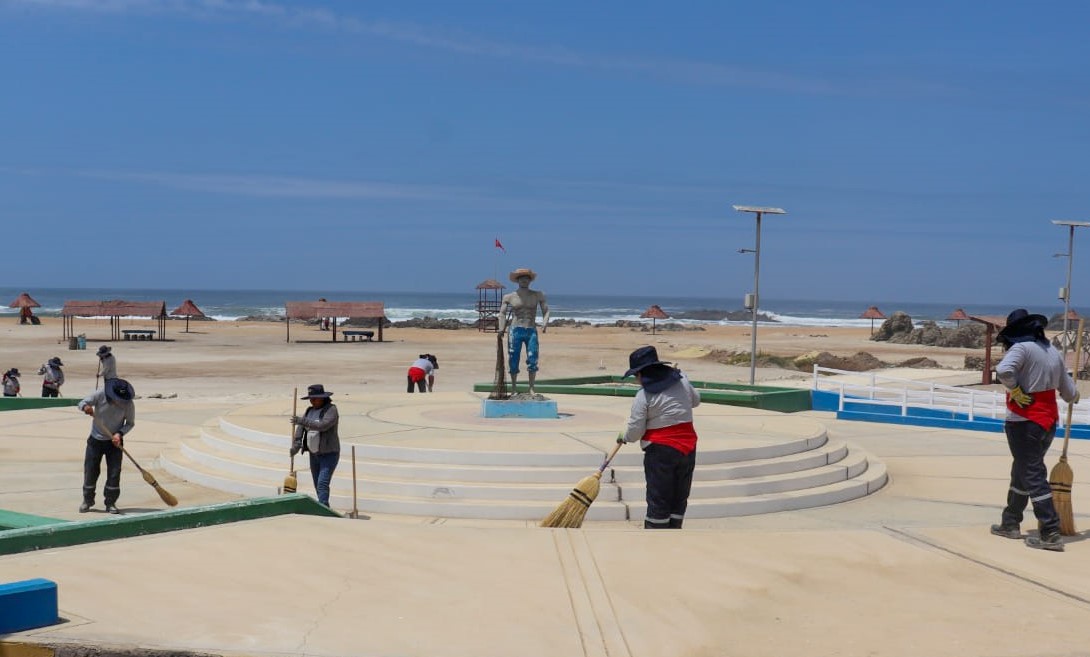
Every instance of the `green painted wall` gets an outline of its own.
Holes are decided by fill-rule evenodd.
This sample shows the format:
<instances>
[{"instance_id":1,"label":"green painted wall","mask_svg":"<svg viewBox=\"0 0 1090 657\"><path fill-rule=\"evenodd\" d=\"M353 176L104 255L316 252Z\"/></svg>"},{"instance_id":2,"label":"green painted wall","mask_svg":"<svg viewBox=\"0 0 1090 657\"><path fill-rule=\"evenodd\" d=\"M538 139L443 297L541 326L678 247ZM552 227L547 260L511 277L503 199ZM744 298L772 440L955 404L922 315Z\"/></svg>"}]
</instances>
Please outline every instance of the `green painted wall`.
<instances>
[{"instance_id":1,"label":"green painted wall","mask_svg":"<svg viewBox=\"0 0 1090 657\"><path fill-rule=\"evenodd\" d=\"M149 513L117 516L102 520L72 522L60 521L0 531L0 555L110 540L289 514L299 514L335 517L343 516L319 504L311 497L300 494L255 498L214 505L169 510Z\"/></svg>"},{"instance_id":2,"label":"green painted wall","mask_svg":"<svg viewBox=\"0 0 1090 657\"><path fill-rule=\"evenodd\" d=\"M53 398L31 397L0 397L0 412L14 410L36 409L56 407L75 406L79 404L80 398L69 398L61 397Z\"/></svg>"}]
</instances>

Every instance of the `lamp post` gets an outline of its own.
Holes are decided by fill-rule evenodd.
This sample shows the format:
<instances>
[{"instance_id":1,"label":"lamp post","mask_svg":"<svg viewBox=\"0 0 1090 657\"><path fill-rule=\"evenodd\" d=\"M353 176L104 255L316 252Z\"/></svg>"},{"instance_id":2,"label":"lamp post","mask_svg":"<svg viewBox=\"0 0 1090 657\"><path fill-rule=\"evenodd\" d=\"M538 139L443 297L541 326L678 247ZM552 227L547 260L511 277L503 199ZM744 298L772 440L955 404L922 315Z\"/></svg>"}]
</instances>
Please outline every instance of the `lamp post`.
<instances>
[{"instance_id":1,"label":"lamp post","mask_svg":"<svg viewBox=\"0 0 1090 657\"><path fill-rule=\"evenodd\" d=\"M751 305L752 320L750 372L749 385L755 385L755 375L757 344L757 326L759 299L759 273L761 226L762 214L786 214L785 210L778 208L734 205L733 207L736 211L754 213L756 218L756 229L755 246L752 252L754 256L754 284ZM739 252L749 252L749 249L743 249Z\"/></svg>"},{"instance_id":2,"label":"lamp post","mask_svg":"<svg viewBox=\"0 0 1090 657\"><path fill-rule=\"evenodd\" d=\"M1064 309L1063 327L1064 337L1062 341L1064 362L1066 363L1068 344L1070 340L1068 331L1069 323L1070 301L1070 288L1071 284L1074 254L1073 249L1075 227L1090 227L1090 222L1082 222L1063 220L1052 220L1053 225L1067 226L1069 231L1069 240L1068 249L1066 254L1068 262L1067 269L1066 285L1063 291ZM1077 378L1078 374L1076 371L1075 375Z\"/></svg>"}]
</instances>

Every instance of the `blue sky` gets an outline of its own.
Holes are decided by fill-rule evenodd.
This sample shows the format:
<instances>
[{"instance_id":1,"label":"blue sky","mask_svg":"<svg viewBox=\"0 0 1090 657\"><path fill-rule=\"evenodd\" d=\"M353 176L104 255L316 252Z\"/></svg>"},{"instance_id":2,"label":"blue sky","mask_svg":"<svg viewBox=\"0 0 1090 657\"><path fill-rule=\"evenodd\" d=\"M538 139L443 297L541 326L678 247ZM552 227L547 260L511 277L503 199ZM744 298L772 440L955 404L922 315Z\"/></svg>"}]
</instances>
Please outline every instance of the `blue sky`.
<instances>
[{"instance_id":1,"label":"blue sky","mask_svg":"<svg viewBox=\"0 0 1090 657\"><path fill-rule=\"evenodd\" d=\"M737 302L752 287L753 263L754 219L732 211L732 204L780 206L790 214L762 222L761 297L1057 306L1056 291L1066 277L1067 232L1050 219L1090 220L1090 42L1085 37L1090 8L1086 3L964 2L480 2L205 0L0 0L0 211L9 258L3 284L16 287L321 288L336 290L464 291L498 272L528 265L540 273L536 286L550 293L614 293L718 297ZM1073 305L1090 296L1090 237L1076 233Z\"/></svg>"}]
</instances>

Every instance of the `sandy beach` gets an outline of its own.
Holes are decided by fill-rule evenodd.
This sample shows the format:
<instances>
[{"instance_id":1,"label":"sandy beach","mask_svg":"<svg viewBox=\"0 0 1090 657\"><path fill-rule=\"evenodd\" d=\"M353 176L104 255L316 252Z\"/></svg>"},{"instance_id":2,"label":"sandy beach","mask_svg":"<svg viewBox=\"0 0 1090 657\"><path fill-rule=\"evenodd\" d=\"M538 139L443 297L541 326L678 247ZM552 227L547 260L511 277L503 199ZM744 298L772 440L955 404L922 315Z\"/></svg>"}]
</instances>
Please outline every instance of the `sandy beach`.
<instances>
[{"instance_id":1,"label":"sandy beach","mask_svg":"<svg viewBox=\"0 0 1090 657\"><path fill-rule=\"evenodd\" d=\"M0 581L39 575L59 582L62 623L10 637L7 641L98 647L106 654L127 654L130 647L236 655L506 655L514 647L527 655L855 655L1070 654L1085 623L1088 556L1081 536L1071 537L1066 555L1045 554L987 533L1002 504L1010 458L1001 434L840 421L829 413L809 411L787 415L717 406L735 428L768 420L826 426L831 439L859 444L889 469L889 484L859 500L794 511L691 521L682 533L645 532L633 521L593 523L583 531L543 530L524 522L374 515L369 523L294 515L0 557ZM329 333L296 325L287 344L283 324L260 322L192 323L170 322L166 341L112 343L119 371L137 390L137 426L126 445L186 507L239 500L239 496L180 480L157 467L161 452L198 434L201 425L234 410L272 401L288 406L293 388L320 381L348 406L378 394L403 396L405 370L419 352L439 356L437 391L455 395L493 377L496 335L469 330L387 329L385 342L329 343ZM69 407L5 412L0 419L0 509L80 521L109 520L102 512L77 514L85 417ZM555 327L542 336L541 378L623 373L631 349L649 343L698 380L747 382L749 366L726 366L707 356L714 351L748 352L749 327L719 327L655 334L623 328ZM39 394L38 364L60 355L67 375L63 396L80 397L95 388L96 349L110 333L106 320L77 321L76 332L87 334L87 350L69 350L55 318L40 325L0 327L0 365L21 369L24 395ZM927 355L949 369L933 373L973 377L957 369L975 351L871 342L869 329L760 326L759 351L787 357L822 350L846 357L864 350L889 363ZM159 511L164 505L126 464L121 505L125 515ZM761 367L759 382L807 384L807 372ZM1039 611L1041 638L1029 639L1022 618L1027 604ZM304 547L330 567L308 570L290 559ZM1075 472L1085 473L1090 460L1083 440L1072 448ZM671 561L674 574L647 577L647 560ZM1090 494L1077 477L1076 500ZM105 590L113 592L108 609L100 604ZM87 562L124 565L88 569ZM153 328L135 321L124 328Z\"/></svg>"},{"instance_id":2,"label":"sandy beach","mask_svg":"<svg viewBox=\"0 0 1090 657\"><path fill-rule=\"evenodd\" d=\"M192 322L187 334L181 321L167 322L167 341L107 342L110 334L107 320L76 320L75 332L87 336L87 349L71 351L62 339L59 318L43 318L41 326L6 325L0 328L0 368L20 368L24 397L40 393L39 365L52 356L61 356L67 380L62 395L81 397L94 389L97 364L95 350L101 344L112 344L120 375L133 383L139 395L176 395L178 400L208 400L235 402L288 396L293 387L321 382L341 395L361 395L371 391L398 391L404 384L405 371L418 354L426 352L439 356L436 390L470 389L474 383L492 380L495 362L495 334L470 330L387 328L382 342L329 343L330 334L313 326L293 325L289 344L283 323L247 321ZM542 335L539 379L625 372L629 352L643 344L655 345L662 358L675 362L693 379L727 382L748 382L749 367L724 365L707 356L714 351L749 352L751 335L749 326L709 326L701 330L660 331L655 335L639 329L608 327L552 327ZM790 357L821 351L846 356L865 351L890 364L927 355L945 368L962 369L965 355L980 355L980 350L940 348L870 341L868 328L803 327L761 324L758 328L758 352ZM761 367L756 375L759 382L807 378L810 373ZM125 320L123 328L155 328L154 323Z\"/></svg>"}]
</instances>

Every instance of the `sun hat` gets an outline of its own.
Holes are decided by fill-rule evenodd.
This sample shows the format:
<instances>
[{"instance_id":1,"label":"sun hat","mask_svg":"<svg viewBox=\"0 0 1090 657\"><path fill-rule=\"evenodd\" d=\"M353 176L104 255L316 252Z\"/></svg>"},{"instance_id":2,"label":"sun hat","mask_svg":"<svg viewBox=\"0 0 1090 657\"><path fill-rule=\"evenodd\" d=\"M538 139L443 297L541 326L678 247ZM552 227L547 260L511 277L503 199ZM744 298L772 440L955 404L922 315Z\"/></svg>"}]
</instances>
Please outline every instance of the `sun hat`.
<instances>
[{"instance_id":1,"label":"sun hat","mask_svg":"<svg viewBox=\"0 0 1090 657\"><path fill-rule=\"evenodd\" d=\"M517 283L520 277L525 276L529 277L531 282L536 279L536 273L532 269L526 268L519 268L512 271L509 275L509 280Z\"/></svg>"},{"instance_id":2,"label":"sun hat","mask_svg":"<svg viewBox=\"0 0 1090 657\"><path fill-rule=\"evenodd\" d=\"M307 394L300 399L309 399L322 398L326 399L330 398L333 393L331 392L327 392L322 384L315 384L308 386Z\"/></svg>"},{"instance_id":3,"label":"sun hat","mask_svg":"<svg viewBox=\"0 0 1090 657\"><path fill-rule=\"evenodd\" d=\"M101 345L98 349L96 353L100 358L111 353L111 347L108 345Z\"/></svg>"},{"instance_id":4,"label":"sun hat","mask_svg":"<svg viewBox=\"0 0 1090 657\"><path fill-rule=\"evenodd\" d=\"M10 376L17 376L15 377L22 376L17 368L12 368L6 373Z\"/></svg>"},{"instance_id":5,"label":"sun hat","mask_svg":"<svg viewBox=\"0 0 1090 657\"><path fill-rule=\"evenodd\" d=\"M1010 343L1022 341L1028 338L1035 338L1039 335L1043 336L1043 332L1048 323L1048 319L1042 315L1029 313L1025 308L1019 308L1012 311L1007 318L1005 327L999 331L997 338L1002 343Z\"/></svg>"},{"instance_id":6,"label":"sun hat","mask_svg":"<svg viewBox=\"0 0 1090 657\"><path fill-rule=\"evenodd\" d=\"M651 346L645 346L632 351L629 357L629 369L625 372L624 377L628 377L633 375L644 369L653 365L667 365L669 364L659 360L655 347Z\"/></svg>"},{"instance_id":7,"label":"sun hat","mask_svg":"<svg viewBox=\"0 0 1090 657\"><path fill-rule=\"evenodd\" d=\"M63 366L63 363L62 363L60 358L55 356L50 359L49 358L48 364L55 366Z\"/></svg>"},{"instance_id":8,"label":"sun hat","mask_svg":"<svg viewBox=\"0 0 1090 657\"><path fill-rule=\"evenodd\" d=\"M111 379L106 382L105 389L107 398L116 401L131 401L134 397L134 391L132 387L126 380L118 378L119 379Z\"/></svg>"}]
</instances>

